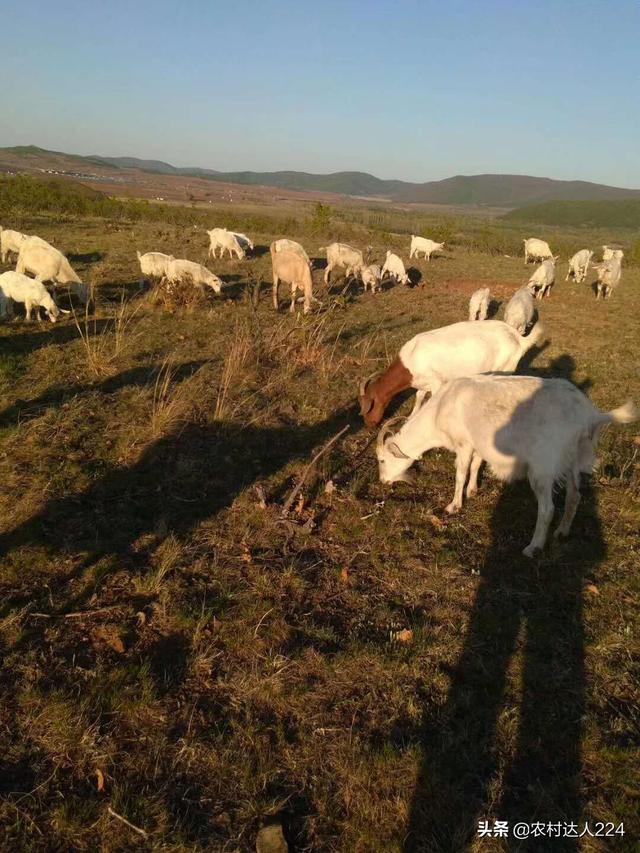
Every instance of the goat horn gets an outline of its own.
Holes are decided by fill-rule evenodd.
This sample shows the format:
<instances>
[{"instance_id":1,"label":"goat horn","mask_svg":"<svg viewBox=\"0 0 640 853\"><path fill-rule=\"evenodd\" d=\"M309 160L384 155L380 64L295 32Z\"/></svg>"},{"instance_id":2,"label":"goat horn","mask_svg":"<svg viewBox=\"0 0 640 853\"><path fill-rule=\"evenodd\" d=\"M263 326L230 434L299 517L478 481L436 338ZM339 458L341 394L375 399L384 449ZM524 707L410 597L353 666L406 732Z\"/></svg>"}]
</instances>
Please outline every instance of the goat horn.
<instances>
[{"instance_id":1,"label":"goat horn","mask_svg":"<svg viewBox=\"0 0 640 853\"><path fill-rule=\"evenodd\" d=\"M378 372L375 372L365 379L361 380L359 386L359 396L364 396L366 389L368 385L373 379L379 375Z\"/></svg>"},{"instance_id":2,"label":"goat horn","mask_svg":"<svg viewBox=\"0 0 640 853\"><path fill-rule=\"evenodd\" d=\"M381 450L387 438L393 431L393 425L406 419L402 416L397 416L387 420L381 426L377 439L377 448Z\"/></svg>"}]
</instances>

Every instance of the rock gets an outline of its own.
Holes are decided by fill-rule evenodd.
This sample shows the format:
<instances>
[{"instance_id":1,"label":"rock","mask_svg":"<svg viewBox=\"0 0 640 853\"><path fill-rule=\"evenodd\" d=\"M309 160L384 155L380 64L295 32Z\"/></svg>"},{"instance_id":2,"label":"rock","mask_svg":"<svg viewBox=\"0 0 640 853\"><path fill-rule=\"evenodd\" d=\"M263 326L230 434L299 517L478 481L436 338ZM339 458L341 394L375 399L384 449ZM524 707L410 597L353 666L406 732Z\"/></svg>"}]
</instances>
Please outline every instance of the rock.
<instances>
[{"instance_id":1,"label":"rock","mask_svg":"<svg viewBox=\"0 0 640 853\"><path fill-rule=\"evenodd\" d=\"M281 824L276 822L267 824L260 829L257 835L256 842L256 853L288 853L288 845L284 837Z\"/></svg>"}]
</instances>

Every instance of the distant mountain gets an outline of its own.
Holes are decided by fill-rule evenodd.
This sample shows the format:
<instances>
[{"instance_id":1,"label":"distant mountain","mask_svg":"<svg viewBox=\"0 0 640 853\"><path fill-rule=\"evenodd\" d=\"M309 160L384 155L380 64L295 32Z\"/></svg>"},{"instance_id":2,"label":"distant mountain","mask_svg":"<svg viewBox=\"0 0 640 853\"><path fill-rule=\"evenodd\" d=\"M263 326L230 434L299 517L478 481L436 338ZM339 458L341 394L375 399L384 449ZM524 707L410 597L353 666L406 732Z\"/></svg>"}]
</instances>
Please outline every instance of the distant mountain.
<instances>
[{"instance_id":1,"label":"distant mountain","mask_svg":"<svg viewBox=\"0 0 640 853\"><path fill-rule=\"evenodd\" d=\"M197 178L235 184L268 186L291 190L334 193L372 198L383 198L398 202L500 207L512 208L557 201L588 201L640 199L640 190L621 188L581 181L563 181L532 176L499 174L493 175L457 176L438 181L415 183L396 180L383 180L364 172L348 171L329 174L316 174L294 171L260 172L249 171L225 172L194 167L176 167L166 162L129 157L82 156L50 151L33 146L16 146L9 148L0 148L0 166L16 168L65 168L79 170L132 171Z\"/></svg>"}]
</instances>

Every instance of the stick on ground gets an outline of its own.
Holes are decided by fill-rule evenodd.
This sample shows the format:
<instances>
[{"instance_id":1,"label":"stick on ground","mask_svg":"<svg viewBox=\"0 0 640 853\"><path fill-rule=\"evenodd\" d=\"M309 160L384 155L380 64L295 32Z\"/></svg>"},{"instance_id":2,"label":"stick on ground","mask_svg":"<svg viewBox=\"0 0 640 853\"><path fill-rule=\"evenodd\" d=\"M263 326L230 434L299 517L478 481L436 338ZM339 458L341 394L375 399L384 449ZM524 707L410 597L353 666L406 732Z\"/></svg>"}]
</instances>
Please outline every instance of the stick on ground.
<instances>
[{"instance_id":1,"label":"stick on ground","mask_svg":"<svg viewBox=\"0 0 640 853\"><path fill-rule=\"evenodd\" d=\"M327 442L314 456L305 468L297 484L290 494L284 505L281 513L282 517L286 517L297 495L303 486L310 471L318 460L344 433L350 429L350 425L346 425Z\"/></svg>"}]
</instances>

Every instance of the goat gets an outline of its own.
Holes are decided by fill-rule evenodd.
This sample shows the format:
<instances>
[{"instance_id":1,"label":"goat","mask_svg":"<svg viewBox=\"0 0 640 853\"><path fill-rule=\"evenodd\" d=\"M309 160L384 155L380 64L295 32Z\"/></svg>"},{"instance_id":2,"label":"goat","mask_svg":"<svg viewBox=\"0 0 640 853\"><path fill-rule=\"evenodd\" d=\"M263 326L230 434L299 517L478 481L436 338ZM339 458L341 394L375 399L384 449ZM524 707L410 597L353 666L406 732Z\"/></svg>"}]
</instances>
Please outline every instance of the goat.
<instances>
[{"instance_id":1,"label":"goat","mask_svg":"<svg viewBox=\"0 0 640 853\"><path fill-rule=\"evenodd\" d=\"M411 238L410 251L409 258L418 257L419 252L424 253L425 260L430 261L431 256L434 252L438 252L443 250L445 243L443 242L438 243L428 238L412 235Z\"/></svg>"},{"instance_id":2,"label":"goat","mask_svg":"<svg viewBox=\"0 0 640 853\"><path fill-rule=\"evenodd\" d=\"M273 281L273 304L276 312L279 308L278 299L278 290L279 282L283 281L291 285L291 295L290 312L295 311L296 293L300 289L304 295L304 304L303 313L307 315L312 309L312 302L320 303L313 295L313 286L310 266L298 253L291 251L278 251L274 249L272 244L271 252Z\"/></svg>"},{"instance_id":3,"label":"goat","mask_svg":"<svg viewBox=\"0 0 640 853\"><path fill-rule=\"evenodd\" d=\"M593 252L587 249L582 249L574 254L569 261L569 268L565 277L565 281L573 277L576 283L581 283L585 279L592 256Z\"/></svg>"},{"instance_id":4,"label":"goat","mask_svg":"<svg viewBox=\"0 0 640 853\"><path fill-rule=\"evenodd\" d=\"M365 264L362 252L346 244L338 243L333 243L325 247L320 247L320 251L326 251L327 260L327 264L324 275L324 281L328 286L331 272L336 267L345 267L345 278L358 275Z\"/></svg>"},{"instance_id":5,"label":"goat","mask_svg":"<svg viewBox=\"0 0 640 853\"><path fill-rule=\"evenodd\" d=\"M367 426L376 426L381 422L387 405L395 395L412 386L417 392L413 412L419 408L427 392L435 393L443 383L455 378L491 371L511 372L515 370L522 356L546 336L543 327L538 322L527 337L522 336L503 321L488 320L481 323L465 321L418 334L402 346L396 358L382 375L364 380L359 384L359 400L361 412Z\"/></svg>"},{"instance_id":6,"label":"goat","mask_svg":"<svg viewBox=\"0 0 640 853\"><path fill-rule=\"evenodd\" d=\"M594 266L598 276L596 284L597 289L596 298L602 297L604 300L611 296L613 290L619 285L621 277L621 259L615 256L610 259Z\"/></svg>"},{"instance_id":7,"label":"goat","mask_svg":"<svg viewBox=\"0 0 640 853\"><path fill-rule=\"evenodd\" d=\"M397 255L388 250L386 254L386 259L381 272L381 278L384 279L386 274L395 279L398 283L408 285L410 284L410 279L406 272L402 259Z\"/></svg>"},{"instance_id":8,"label":"goat","mask_svg":"<svg viewBox=\"0 0 640 853\"><path fill-rule=\"evenodd\" d=\"M524 245L525 265L528 264L530 259L534 261L541 261L554 256L547 242L536 238L528 238L523 240Z\"/></svg>"},{"instance_id":9,"label":"goat","mask_svg":"<svg viewBox=\"0 0 640 853\"><path fill-rule=\"evenodd\" d=\"M504 321L513 328L521 335L525 334L529 326L534 322L535 312L533 296L526 285L515 292L507 304L504 315Z\"/></svg>"},{"instance_id":10,"label":"goat","mask_svg":"<svg viewBox=\"0 0 640 853\"><path fill-rule=\"evenodd\" d=\"M0 290L4 297L4 307L3 314L12 314L12 308L10 300L17 302L23 302L25 306L26 321L31 322L33 309L43 307L51 322L55 323L61 313L66 314L71 313L58 307L42 282L17 272L10 271L0 275ZM36 316L40 320L39 309Z\"/></svg>"},{"instance_id":11,"label":"goat","mask_svg":"<svg viewBox=\"0 0 640 853\"><path fill-rule=\"evenodd\" d=\"M376 264L369 264L361 269L360 275L364 288L364 292L367 292L369 286L373 294L379 289L381 284L382 274L380 266Z\"/></svg>"},{"instance_id":12,"label":"goat","mask_svg":"<svg viewBox=\"0 0 640 853\"><path fill-rule=\"evenodd\" d=\"M591 473L595 464L595 452L602 427L610 423L626 424L637 420L640 414L632 402L606 413L600 412L579 389L566 380L519 376L485 375L457 379L445 385L392 436L390 422L380 430L376 449L381 482L411 481L407 469L429 449L443 447L456 453L455 495L445 511L455 513L461 510L465 483L467 498L476 491L478 472L483 461L487 462L497 478L507 482L527 478L538 500L537 522L532 539L522 553L531 558L544 547L553 513L553 488L556 483L565 483L566 497L563 517L554 535L568 535L580 498L580 473Z\"/></svg>"},{"instance_id":13,"label":"goat","mask_svg":"<svg viewBox=\"0 0 640 853\"><path fill-rule=\"evenodd\" d=\"M551 289L555 282L555 265L559 256L544 260L534 272L527 285L528 288L534 297L541 300L545 297L550 297Z\"/></svg>"},{"instance_id":14,"label":"goat","mask_svg":"<svg viewBox=\"0 0 640 853\"><path fill-rule=\"evenodd\" d=\"M472 294L469 303L469 321L474 321L478 320L482 321L486 320L488 313L490 301L490 290L488 286L477 290Z\"/></svg>"},{"instance_id":15,"label":"goat","mask_svg":"<svg viewBox=\"0 0 640 853\"><path fill-rule=\"evenodd\" d=\"M2 263L6 263L10 252L18 255L22 243L27 239L27 235L17 231L0 227L0 258Z\"/></svg>"}]
</instances>

